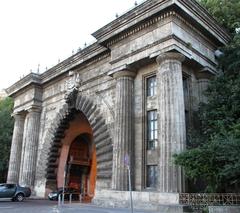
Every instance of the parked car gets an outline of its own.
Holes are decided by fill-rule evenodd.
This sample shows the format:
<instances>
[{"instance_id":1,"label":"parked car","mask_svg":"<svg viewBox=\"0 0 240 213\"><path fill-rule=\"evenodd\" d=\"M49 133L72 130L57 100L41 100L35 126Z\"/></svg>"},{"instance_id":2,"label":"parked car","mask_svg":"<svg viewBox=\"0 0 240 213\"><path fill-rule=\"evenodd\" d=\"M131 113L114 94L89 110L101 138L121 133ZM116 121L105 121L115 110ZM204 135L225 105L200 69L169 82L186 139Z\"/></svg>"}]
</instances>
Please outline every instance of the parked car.
<instances>
[{"instance_id":1,"label":"parked car","mask_svg":"<svg viewBox=\"0 0 240 213\"><path fill-rule=\"evenodd\" d=\"M70 194L72 194L72 200L79 200L80 192L79 190L72 188L67 188L67 186L64 190L64 200L69 200L70 198ZM62 200L63 189L62 187L60 188L55 191L50 192L48 195L49 200L53 200L57 201L60 194L60 196Z\"/></svg>"},{"instance_id":2,"label":"parked car","mask_svg":"<svg viewBox=\"0 0 240 213\"><path fill-rule=\"evenodd\" d=\"M11 198L12 201L23 201L26 197L30 197L31 193L31 189L28 187L23 187L17 184L11 184L4 183L0 184L0 198Z\"/></svg>"}]
</instances>

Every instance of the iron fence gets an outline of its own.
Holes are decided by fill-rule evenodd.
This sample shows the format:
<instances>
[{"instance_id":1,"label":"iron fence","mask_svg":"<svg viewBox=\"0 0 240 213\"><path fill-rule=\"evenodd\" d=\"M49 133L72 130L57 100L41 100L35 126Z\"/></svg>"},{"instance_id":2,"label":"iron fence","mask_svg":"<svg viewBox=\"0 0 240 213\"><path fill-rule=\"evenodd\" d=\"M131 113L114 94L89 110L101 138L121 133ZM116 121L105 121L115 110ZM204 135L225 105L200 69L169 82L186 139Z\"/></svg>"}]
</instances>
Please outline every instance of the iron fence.
<instances>
[{"instance_id":1,"label":"iron fence","mask_svg":"<svg viewBox=\"0 0 240 213\"><path fill-rule=\"evenodd\" d=\"M181 193L179 198L180 204L187 205L191 206L193 209L203 209L204 207L211 206L216 206L225 205L223 206L232 205L240 205L240 194L234 193L221 193L223 194L217 193Z\"/></svg>"}]
</instances>

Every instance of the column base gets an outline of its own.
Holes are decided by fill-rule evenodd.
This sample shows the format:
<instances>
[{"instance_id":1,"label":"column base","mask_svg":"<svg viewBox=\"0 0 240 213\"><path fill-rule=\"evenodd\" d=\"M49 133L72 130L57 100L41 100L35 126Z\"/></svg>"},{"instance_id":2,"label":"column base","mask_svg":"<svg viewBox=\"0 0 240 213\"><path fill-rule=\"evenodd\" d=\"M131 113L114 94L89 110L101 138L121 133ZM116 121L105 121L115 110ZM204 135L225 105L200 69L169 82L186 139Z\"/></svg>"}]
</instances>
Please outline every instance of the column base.
<instances>
[{"instance_id":1,"label":"column base","mask_svg":"<svg viewBox=\"0 0 240 213\"><path fill-rule=\"evenodd\" d=\"M179 202L179 194L177 193L171 193L149 192L141 192L133 191L132 195L133 197L133 205L134 209L138 209L147 210L157 211L167 213L178 213L191 212L191 210L188 206L180 205ZM102 190L97 190L95 194L95 196L92 202L96 205L98 206L105 207L130 208L130 195L129 191Z\"/></svg>"}]
</instances>

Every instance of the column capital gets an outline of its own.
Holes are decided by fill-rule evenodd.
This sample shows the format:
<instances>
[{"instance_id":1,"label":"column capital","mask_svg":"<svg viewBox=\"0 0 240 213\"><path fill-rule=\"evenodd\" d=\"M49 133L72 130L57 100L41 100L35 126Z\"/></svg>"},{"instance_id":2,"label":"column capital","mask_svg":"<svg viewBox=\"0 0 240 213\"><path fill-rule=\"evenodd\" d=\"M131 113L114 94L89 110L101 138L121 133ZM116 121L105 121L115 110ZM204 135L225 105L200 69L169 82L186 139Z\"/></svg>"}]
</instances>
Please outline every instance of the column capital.
<instances>
[{"instance_id":1,"label":"column capital","mask_svg":"<svg viewBox=\"0 0 240 213\"><path fill-rule=\"evenodd\" d=\"M136 75L136 69L132 66L127 64L123 64L123 65L113 68L108 74L110 76L116 79L122 77L130 77L134 78Z\"/></svg>"},{"instance_id":2,"label":"column capital","mask_svg":"<svg viewBox=\"0 0 240 213\"><path fill-rule=\"evenodd\" d=\"M38 106L32 106L28 108L27 111L29 113L33 112L40 113L41 112L41 108Z\"/></svg>"},{"instance_id":3,"label":"column capital","mask_svg":"<svg viewBox=\"0 0 240 213\"><path fill-rule=\"evenodd\" d=\"M132 71L125 69L127 70L122 70L115 73L113 75L114 78L117 79L121 77L128 77L135 78L136 74L136 73Z\"/></svg>"},{"instance_id":4,"label":"column capital","mask_svg":"<svg viewBox=\"0 0 240 213\"><path fill-rule=\"evenodd\" d=\"M156 59L157 64L160 65L166 60L173 60L177 61L182 62L185 60L185 56L180 53L174 52L165 52L167 53L163 53L159 55Z\"/></svg>"},{"instance_id":5,"label":"column capital","mask_svg":"<svg viewBox=\"0 0 240 213\"><path fill-rule=\"evenodd\" d=\"M213 78L214 76L213 72L210 71L212 71L209 67L205 67L203 68L199 71L196 73L196 77L198 80L205 79L209 80Z\"/></svg>"},{"instance_id":6,"label":"column capital","mask_svg":"<svg viewBox=\"0 0 240 213\"><path fill-rule=\"evenodd\" d=\"M22 111L20 112L13 112L11 115L15 120L19 118L24 118L26 114Z\"/></svg>"}]
</instances>

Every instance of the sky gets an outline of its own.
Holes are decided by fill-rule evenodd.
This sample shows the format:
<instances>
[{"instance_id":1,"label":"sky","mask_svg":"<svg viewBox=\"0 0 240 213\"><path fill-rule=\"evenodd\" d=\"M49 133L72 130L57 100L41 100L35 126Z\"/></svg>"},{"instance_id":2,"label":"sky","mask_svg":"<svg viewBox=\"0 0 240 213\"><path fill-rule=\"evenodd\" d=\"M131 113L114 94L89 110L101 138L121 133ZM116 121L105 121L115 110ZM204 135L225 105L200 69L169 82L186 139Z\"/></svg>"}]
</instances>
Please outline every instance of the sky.
<instances>
[{"instance_id":1,"label":"sky","mask_svg":"<svg viewBox=\"0 0 240 213\"><path fill-rule=\"evenodd\" d=\"M120 15L134 7L135 1L139 4L144 0L53 0L1 0L0 5L0 90L7 88L28 74L32 71L37 73L37 69L41 73L57 64L59 60L61 61L72 55L72 51L76 52L79 47L83 48L85 44L89 45L95 41L91 34L111 21L115 19L116 14Z\"/></svg>"}]
</instances>

